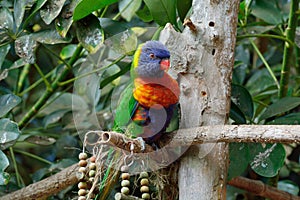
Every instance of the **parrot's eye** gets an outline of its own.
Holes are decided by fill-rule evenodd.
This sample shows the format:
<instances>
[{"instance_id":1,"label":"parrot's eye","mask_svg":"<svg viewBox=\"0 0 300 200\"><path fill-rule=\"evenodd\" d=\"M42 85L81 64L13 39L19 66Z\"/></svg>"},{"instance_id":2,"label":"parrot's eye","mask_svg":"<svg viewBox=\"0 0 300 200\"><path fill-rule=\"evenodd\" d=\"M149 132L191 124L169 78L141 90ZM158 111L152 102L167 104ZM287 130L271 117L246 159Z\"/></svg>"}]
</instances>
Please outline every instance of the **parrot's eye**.
<instances>
[{"instance_id":1,"label":"parrot's eye","mask_svg":"<svg viewBox=\"0 0 300 200\"><path fill-rule=\"evenodd\" d=\"M155 56L152 52L149 56L151 58L155 58Z\"/></svg>"}]
</instances>

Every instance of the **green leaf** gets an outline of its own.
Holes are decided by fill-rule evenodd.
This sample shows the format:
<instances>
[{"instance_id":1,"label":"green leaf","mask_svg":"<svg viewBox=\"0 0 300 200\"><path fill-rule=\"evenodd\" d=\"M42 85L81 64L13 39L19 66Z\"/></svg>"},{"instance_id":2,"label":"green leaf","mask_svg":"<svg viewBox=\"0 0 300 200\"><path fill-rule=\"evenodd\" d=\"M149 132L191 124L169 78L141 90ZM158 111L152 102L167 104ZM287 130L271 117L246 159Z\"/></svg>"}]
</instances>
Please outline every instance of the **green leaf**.
<instances>
[{"instance_id":1,"label":"green leaf","mask_svg":"<svg viewBox=\"0 0 300 200\"><path fill-rule=\"evenodd\" d=\"M81 110L88 109L87 105L83 99L79 96L74 94L69 93L65 93L61 94L62 93L55 93L57 94L53 95L53 99L51 99L47 102L52 102L40 112L40 116L44 116L58 111L59 110L66 110L71 111L73 107L73 111L76 110ZM72 104L74 105L72 108Z\"/></svg>"},{"instance_id":2,"label":"green leaf","mask_svg":"<svg viewBox=\"0 0 300 200\"><path fill-rule=\"evenodd\" d=\"M172 23L170 24L176 25L176 5L173 0L144 0L145 3L149 9L151 14L152 14L154 21L161 26L163 26L167 23Z\"/></svg>"},{"instance_id":3,"label":"green leaf","mask_svg":"<svg viewBox=\"0 0 300 200\"><path fill-rule=\"evenodd\" d=\"M287 115L286 115L275 119L267 123L268 124L286 125L299 125L300 123L300 113L292 113Z\"/></svg>"},{"instance_id":4,"label":"green leaf","mask_svg":"<svg viewBox=\"0 0 300 200\"><path fill-rule=\"evenodd\" d=\"M25 141L29 143L40 145L44 146L53 144L57 141L54 138L46 136L37 135L33 135L28 137L23 141Z\"/></svg>"},{"instance_id":5,"label":"green leaf","mask_svg":"<svg viewBox=\"0 0 300 200\"><path fill-rule=\"evenodd\" d=\"M110 83L114 82L114 79L115 81L118 77L119 78L130 70L131 64L126 65L125 67L121 68L121 70L110 76L102 80L101 79L100 88L101 89L103 88ZM111 68L110 66L109 70Z\"/></svg>"},{"instance_id":6,"label":"green leaf","mask_svg":"<svg viewBox=\"0 0 300 200\"><path fill-rule=\"evenodd\" d=\"M261 115L260 120L266 119L291 110L292 109L300 105L300 97L285 97L281 99L280 99L274 103L267 107L267 108L263 114Z\"/></svg>"},{"instance_id":7,"label":"green leaf","mask_svg":"<svg viewBox=\"0 0 300 200\"><path fill-rule=\"evenodd\" d=\"M126 55L130 55L135 51L137 47L138 41L136 34L131 30L127 30L125 31L120 33L113 36L109 38L105 41L105 44L110 47L116 52L122 55L124 54Z\"/></svg>"},{"instance_id":8,"label":"green leaf","mask_svg":"<svg viewBox=\"0 0 300 200\"><path fill-rule=\"evenodd\" d=\"M230 161L228 173L228 180L232 179L234 177L239 176L246 170L249 163L249 158L250 160L248 145L245 143L231 143L229 144L230 156Z\"/></svg>"},{"instance_id":9,"label":"green leaf","mask_svg":"<svg viewBox=\"0 0 300 200\"><path fill-rule=\"evenodd\" d=\"M67 34L69 30L70 29L73 22L73 18L72 15L76 6L77 6L80 1L81 0L73 0L73 1L64 7L61 12L59 16L56 20L56 24L55 22L56 29L62 37L66 37Z\"/></svg>"},{"instance_id":10,"label":"green leaf","mask_svg":"<svg viewBox=\"0 0 300 200\"><path fill-rule=\"evenodd\" d=\"M280 190L285 191L293 195L297 196L299 192L299 188L297 184L292 181L288 180L282 180L278 182L278 184L277 188Z\"/></svg>"},{"instance_id":11,"label":"green leaf","mask_svg":"<svg viewBox=\"0 0 300 200\"><path fill-rule=\"evenodd\" d=\"M140 8L142 1L143 0L120 0L118 5L119 9L119 13L120 12L122 17L127 21L130 21L135 14L136 11Z\"/></svg>"},{"instance_id":12,"label":"green leaf","mask_svg":"<svg viewBox=\"0 0 300 200\"><path fill-rule=\"evenodd\" d=\"M230 118L237 124L246 124L246 119L244 114L243 113L235 103L231 101L230 114Z\"/></svg>"},{"instance_id":13,"label":"green leaf","mask_svg":"<svg viewBox=\"0 0 300 200\"><path fill-rule=\"evenodd\" d=\"M103 41L102 29L100 25L100 20L99 22L98 18L93 15L91 15L87 17L78 21L77 22L77 27L76 32L78 40L79 40L83 47L91 53L95 53L101 46Z\"/></svg>"},{"instance_id":14,"label":"green leaf","mask_svg":"<svg viewBox=\"0 0 300 200\"><path fill-rule=\"evenodd\" d=\"M4 119L0 119L0 149L3 150L13 145L19 137L21 133L18 127L17 123L14 122L6 118L2 118Z\"/></svg>"},{"instance_id":15,"label":"green leaf","mask_svg":"<svg viewBox=\"0 0 300 200\"><path fill-rule=\"evenodd\" d=\"M12 7L13 5L12 6L12 1L10 0L1 0L0 3L0 7Z\"/></svg>"},{"instance_id":16,"label":"green leaf","mask_svg":"<svg viewBox=\"0 0 300 200\"><path fill-rule=\"evenodd\" d=\"M82 0L77 6L74 11L73 19L76 20L82 19L83 18L90 14L94 11L101 9L107 6L117 2L119 0L103 0L99 1L91 0Z\"/></svg>"},{"instance_id":17,"label":"green leaf","mask_svg":"<svg viewBox=\"0 0 300 200\"><path fill-rule=\"evenodd\" d=\"M44 167L46 168L42 168L36 171L32 174L32 180L35 182L39 181L44 177L49 174L50 174L50 172L48 168L49 167Z\"/></svg>"},{"instance_id":18,"label":"green leaf","mask_svg":"<svg viewBox=\"0 0 300 200\"><path fill-rule=\"evenodd\" d=\"M36 46L37 46L37 42L30 36L32 35L23 35L25 36L18 37L15 41L15 49L16 53L19 57L24 59L26 63L28 63L33 64L35 61L35 54L34 54Z\"/></svg>"},{"instance_id":19,"label":"green leaf","mask_svg":"<svg viewBox=\"0 0 300 200\"><path fill-rule=\"evenodd\" d=\"M50 171L58 170L60 171L76 163L75 159L63 159L61 160L57 163L51 165L49 168Z\"/></svg>"},{"instance_id":20,"label":"green leaf","mask_svg":"<svg viewBox=\"0 0 300 200\"><path fill-rule=\"evenodd\" d=\"M262 26L256 25L258 26L249 26L245 27L245 30L244 31L251 34L259 34L264 33L268 31L272 30L276 28L276 26L272 25L266 26Z\"/></svg>"},{"instance_id":21,"label":"green leaf","mask_svg":"<svg viewBox=\"0 0 300 200\"><path fill-rule=\"evenodd\" d=\"M70 37L61 37L57 31L55 30L46 30L39 32L30 34L31 37L38 42L46 44L52 44L67 43L71 42L72 38Z\"/></svg>"},{"instance_id":22,"label":"green leaf","mask_svg":"<svg viewBox=\"0 0 300 200\"><path fill-rule=\"evenodd\" d=\"M36 1L37 0L14 0L14 18L17 30L19 28L23 20L24 15L26 6L27 8L31 8Z\"/></svg>"},{"instance_id":23,"label":"green leaf","mask_svg":"<svg viewBox=\"0 0 300 200\"><path fill-rule=\"evenodd\" d=\"M4 172L0 172L0 185L7 185L8 184L10 179L10 175L8 173Z\"/></svg>"},{"instance_id":24,"label":"green leaf","mask_svg":"<svg viewBox=\"0 0 300 200\"><path fill-rule=\"evenodd\" d=\"M73 54L77 48L77 45L73 44L69 44L71 45L68 45L64 47L63 48L60 53L60 57L65 60L66 59L70 58Z\"/></svg>"},{"instance_id":25,"label":"green leaf","mask_svg":"<svg viewBox=\"0 0 300 200\"><path fill-rule=\"evenodd\" d=\"M5 59L5 58L11 47L10 44L8 44L6 45L0 46L0 70L2 67L2 65Z\"/></svg>"},{"instance_id":26,"label":"green leaf","mask_svg":"<svg viewBox=\"0 0 300 200\"><path fill-rule=\"evenodd\" d=\"M48 0L46 4L44 6L40 11L40 15L44 22L48 25L58 16L62 9L66 0Z\"/></svg>"},{"instance_id":27,"label":"green leaf","mask_svg":"<svg viewBox=\"0 0 300 200\"><path fill-rule=\"evenodd\" d=\"M278 174L279 170L283 166L285 158L285 150L282 144L277 143L273 144L267 144L263 146L262 144L248 144L249 146L251 160L250 165L253 170L258 174L265 177L273 177Z\"/></svg>"},{"instance_id":28,"label":"green leaf","mask_svg":"<svg viewBox=\"0 0 300 200\"><path fill-rule=\"evenodd\" d=\"M82 98L86 104L91 105L93 109L94 108L98 102L100 98L101 92L102 92L99 87L100 77L95 73L89 75L76 80L74 83L74 93L78 95L78 97ZM105 66L107 62L104 63L102 59L99 64L99 58L98 56L92 57L91 55L87 61L87 62L83 63L82 65L76 73L75 71L75 76L79 76L83 74L86 74L90 72L100 65ZM82 108L78 109L78 104L78 102L76 106L76 101L73 100L73 109L77 109L77 110L82 111ZM98 65L94 67L94 63L98 63ZM89 110L88 106L85 110L85 112ZM99 52L96 54L100 55L102 54L99 54L104 52Z\"/></svg>"},{"instance_id":29,"label":"green leaf","mask_svg":"<svg viewBox=\"0 0 300 200\"><path fill-rule=\"evenodd\" d=\"M37 12L38 12L47 1L48 0L37 0L35 5L33 9L30 13L30 14L26 19L24 23L23 27L27 25L31 19L36 13Z\"/></svg>"},{"instance_id":30,"label":"green leaf","mask_svg":"<svg viewBox=\"0 0 300 200\"><path fill-rule=\"evenodd\" d=\"M239 108L245 115L251 119L252 119L254 110L253 107L252 97L251 96L247 89L240 85L232 84L232 88L231 99Z\"/></svg>"},{"instance_id":31,"label":"green leaf","mask_svg":"<svg viewBox=\"0 0 300 200\"><path fill-rule=\"evenodd\" d=\"M261 70L257 70L248 80L246 84L246 87L251 94L253 96L254 96L269 88L273 86L276 86L273 79L272 78L267 70L265 68Z\"/></svg>"},{"instance_id":32,"label":"green leaf","mask_svg":"<svg viewBox=\"0 0 300 200\"><path fill-rule=\"evenodd\" d=\"M24 0L20 1L15 0L14 3L14 17L16 25L16 27L17 29L20 25L23 19L25 11L26 3L28 3Z\"/></svg>"},{"instance_id":33,"label":"green leaf","mask_svg":"<svg viewBox=\"0 0 300 200\"><path fill-rule=\"evenodd\" d=\"M275 0L256 0L255 2L254 0L251 6L252 11L251 13L255 16L261 19L270 24L278 25L279 24L283 23L283 17L281 12L276 5L277 4Z\"/></svg>"},{"instance_id":34,"label":"green leaf","mask_svg":"<svg viewBox=\"0 0 300 200\"><path fill-rule=\"evenodd\" d=\"M6 31L6 32L8 31L12 33L14 29L14 22L12 13L10 12L8 8L4 7L3 7L1 8L0 9L0 24L1 24L0 28L0 32L2 31Z\"/></svg>"},{"instance_id":35,"label":"green leaf","mask_svg":"<svg viewBox=\"0 0 300 200\"><path fill-rule=\"evenodd\" d=\"M181 21L183 22L186 16L192 5L193 0L192 2L192 0L177 0L177 8L178 14L180 18Z\"/></svg>"},{"instance_id":36,"label":"green leaf","mask_svg":"<svg viewBox=\"0 0 300 200\"><path fill-rule=\"evenodd\" d=\"M0 74L0 81L6 78L7 78L8 74L8 71L11 70L16 69L25 65L26 64L28 63L22 58L21 58L17 60L13 63L11 65L7 70L7 68L3 70ZM17 75L15 73L13 78L16 78ZM6 92L10 92L9 90ZM12 77L13 76L9 77L12 78Z\"/></svg>"},{"instance_id":37,"label":"green leaf","mask_svg":"<svg viewBox=\"0 0 300 200\"><path fill-rule=\"evenodd\" d=\"M3 151L0 150L0 172L3 172L9 165L9 161L7 157L3 152Z\"/></svg>"},{"instance_id":38,"label":"green leaf","mask_svg":"<svg viewBox=\"0 0 300 200\"><path fill-rule=\"evenodd\" d=\"M145 22L150 22L154 19L153 18L148 7L147 7L145 4L143 8L138 10L136 13L139 18Z\"/></svg>"},{"instance_id":39,"label":"green leaf","mask_svg":"<svg viewBox=\"0 0 300 200\"><path fill-rule=\"evenodd\" d=\"M241 85L243 84L246 77L247 65L240 61L239 61L235 63L235 65L232 76L232 83L237 84L241 84Z\"/></svg>"},{"instance_id":40,"label":"green leaf","mask_svg":"<svg viewBox=\"0 0 300 200\"><path fill-rule=\"evenodd\" d=\"M109 18L100 18L100 22L101 26L106 34L106 36L107 38L122 32L125 31L130 28L128 24L124 22L121 22L115 21Z\"/></svg>"},{"instance_id":41,"label":"green leaf","mask_svg":"<svg viewBox=\"0 0 300 200\"><path fill-rule=\"evenodd\" d=\"M49 125L59 121L66 113L70 111L69 109L64 109L62 110L58 110L46 116L43 121L44 127L47 127Z\"/></svg>"},{"instance_id":42,"label":"green leaf","mask_svg":"<svg viewBox=\"0 0 300 200\"><path fill-rule=\"evenodd\" d=\"M243 44L236 46L235 53L235 58L237 62L242 62L244 64L249 65L250 63L250 53L249 48L246 48L245 45L241 45Z\"/></svg>"},{"instance_id":43,"label":"green leaf","mask_svg":"<svg viewBox=\"0 0 300 200\"><path fill-rule=\"evenodd\" d=\"M255 95L254 99L256 100L260 100L269 99L272 95L276 95L278 92L278 88L276 86L272 86L268 88L264 91L262 91L256 95Z\"/></svg>"},{"instance_id":44,"label":"green leaf","mask_svg":"<svg viewBox=\"0 0 300 200\"><path fill-rule=\"evenodd\" d=\"M0 117L2 117L7 114L7 113L21 102L21 98L13 94L8 94L4 95L1 95L0 98Z\"/></svg>"}]
</instances>

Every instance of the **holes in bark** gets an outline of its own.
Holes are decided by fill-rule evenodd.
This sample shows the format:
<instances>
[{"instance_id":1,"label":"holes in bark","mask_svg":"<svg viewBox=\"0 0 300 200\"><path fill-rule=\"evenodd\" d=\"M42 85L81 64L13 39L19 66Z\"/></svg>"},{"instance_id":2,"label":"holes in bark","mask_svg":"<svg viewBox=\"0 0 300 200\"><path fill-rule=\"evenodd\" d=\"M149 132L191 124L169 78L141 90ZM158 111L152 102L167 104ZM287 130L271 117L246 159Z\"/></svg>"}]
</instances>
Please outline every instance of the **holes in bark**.
<instances>
[{"instance_id":1,"label":"holes in bark","mask_svg":"<svg viewBox=\"0 0 300 200\"><path fill-rule=\"evenodd\" d=\"M213 57L215 55L215 51L217 50L213 49L212 52Z\"/></svg>"},{"instance_id":2,"label":"holes in bark","mask_svg":"<svg viewBox=\"0 0 300 200\"><path fill-rule=\"evenodd\" d=\"M201 91L201 95L204 96L206 96L207 92L206 94L206 91Z\"/></svg>"},{"instance_id":3,"label":"holes in bark","mask_svg":"<svg viewBox=\"0 0 300 200\"><path fill-rule=\"evenodd\" d=\"M211 21L210 20L209 25L210 27L214 27L215 26L215 22Z\"/></svg>"}]
</instances>

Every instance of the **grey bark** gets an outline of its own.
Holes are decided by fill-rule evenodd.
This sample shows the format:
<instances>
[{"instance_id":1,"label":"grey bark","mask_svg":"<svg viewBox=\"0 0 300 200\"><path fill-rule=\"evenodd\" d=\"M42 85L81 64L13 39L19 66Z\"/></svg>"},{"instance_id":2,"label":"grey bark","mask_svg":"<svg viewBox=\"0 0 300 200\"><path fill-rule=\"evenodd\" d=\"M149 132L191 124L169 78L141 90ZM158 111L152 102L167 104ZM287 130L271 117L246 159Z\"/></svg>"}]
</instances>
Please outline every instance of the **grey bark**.
<instances>
[{"instance_id":1,"label":"grey bark","mask_svg":"<svg viewBox=\"0 0 300 200\"><path fill-rule=\"evenodd\" d=\"M239 0L194 0L192 14L190 19L194 26L190 25L191 28L186 27L183 33L174 32L170 25L165 28L160 40L165 43L171 52L171 61L174 71L173 75L178 75L178 79L180 83L181 94L180 98L181 112L181 117L180 128L188 128L207 125L221 125L226 123L229 111L230 101L230 85L233 62L234 62L234 52L237 21L237 16L239 5ZM225 199L226 178L228 162L228 146L224 143L208 144L192 146L181 160L179 171L179 199L183 200L187 199L191 200L196 199Z\"/></svg>"}]
</instances>

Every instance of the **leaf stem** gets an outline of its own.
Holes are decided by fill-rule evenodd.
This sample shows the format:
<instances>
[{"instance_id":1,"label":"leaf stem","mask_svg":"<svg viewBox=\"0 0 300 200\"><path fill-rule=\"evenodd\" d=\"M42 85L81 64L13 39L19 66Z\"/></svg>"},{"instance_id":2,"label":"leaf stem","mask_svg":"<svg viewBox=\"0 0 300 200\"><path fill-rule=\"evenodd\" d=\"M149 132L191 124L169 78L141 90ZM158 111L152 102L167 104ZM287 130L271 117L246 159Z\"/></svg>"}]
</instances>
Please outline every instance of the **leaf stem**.
<instances>
[{"instance_id":1,"label":"leaf stem","mask_svg":"<svg viewBox=\"0 0 300 200\"><path fill-rule=\"evenodd\" d=\"M43 79L40 79L38 80L32 84L27 88L25 90L18 94L20 96L22 96L30 91L36 87L41 83L43 82ZM52 70L44 76L46 77L44 78L49 78L55 70L54 68L53 70Z\"/></svg>"},{"instance_id":2,"label":"leaf stem","mask_svg":"<svg viewBox=\"0 0 300 200\"><path fill-rule=\"evenodd\" d=\"M44 93L38 100L30 109L20 121L18 124L19 128L21 129L26 126L29 121L35 116L45 103L59 86L59 82L63 80L66 76L68 73L70 69L68 66L70 66L72 66L80 56L80 54L82 50L83 49L81 45L78 45L78 46L74 53L68 62L68 65L64 65L64 66L61 72L53 82L51 85L51 90L46 90Z\"/></svg>"},{"instance_id":3,"label":"leaf stem","mask_svg":"<svg viewBox=\"0 0 300 200\"><path fill-rule=\"evenodd\" d=\"M108 9L109 6L105 6L105 7L101 13L100 18L103 18L105 14Z\"/></svg>"},{"instance_id":4,"label":"leaf stem","mask_svg":"<svg viewBox=\"0 0 300 200\"><path fill-rule=\"evenodd\" d=\"M293 56L292 57L294 47L288 43L285 43L284 47L283 60L282 64L280 81L279 98L281 98L287 95L288 88L289 82L290 71L291 67L294 63ZM295 33L297 24L297 12L299 5L299 0L291 0L290 5L290 10L289 17L288 26L286 29L286 38L291 41L294 41L295 37Z\"/></svg>"},{"instance_id":5,"label":"leaf stem","mask_svg":"<svg viewBox=\"0 0 300 200\"><path fill-rule=\"evenodd\" d=\"M22 154L35 159L39 161L47 164L52 165L53 163L43 158L38 156L25 151L15 149L14 151L18 153Z\"/></svg>"},{"instance_id":6,"label":"leaf stem","mask_svg":"<svg viewBox=\"0 0 300 200\"><path fill-rule=\"evenodd\" d=\"M44 82L46 86L47 90L51 90L52 88L51 89L51 84L50 84L42 71L39 66L35 63L34 64L34 65L36 69L42 78L42 79Z\"/></svg>"},{"instance_id":7,"label":"leaf stem","mask_svg":"<svg viewBox=\"0 0 300 200\"><path fill-rule=\"evenodd\" d=\"M18 167L14 153L14 151L12 147L9 147L9 152L10 150L11 157L13 164L16 176L17 184L19 187L23 187L21 186L24 185L22 178L19 173Z\"/></svg>"},{"instance_id":8,"label":"leaf stem","mask_svg":"<svg viewBox=\"0 0 300 200\"><path fill-rule=\"evenodd\" d=\"M237 39L242 39L254 37L263 37L270 38L279 39L287 42L291 45L295 45L294 44L292 41L285 37L279 35L267 34L247 34L238 36L237 35Z\"/></svg>"},{"instance_id":9,"label":"leaf stem","mask_svg":"<svg viewBox=\"0 0 300 200\"><path fill-rule=\"evenodd\" d=\"M17 85L16 94L20 94L19 93L23 87L24 82L29 72L30 64L25 64L25 65L22 70L20 74L19 79L17 83Z\"/></svg>"},{"instance_id":10,"label":"leaf stem","mask_svg":"<svg viewBox=\"0 0 300 200\"><path fill-rule=\"evenodd\" d=\"M278 81L276 77L268 63L265 59L261 52L260 51L257 46L253 41L254 40L249 40L254 49L259 57L262 61L266 67L274 81L278 89L280 88L279 82Z\"/></svg>"}]
</instances>

